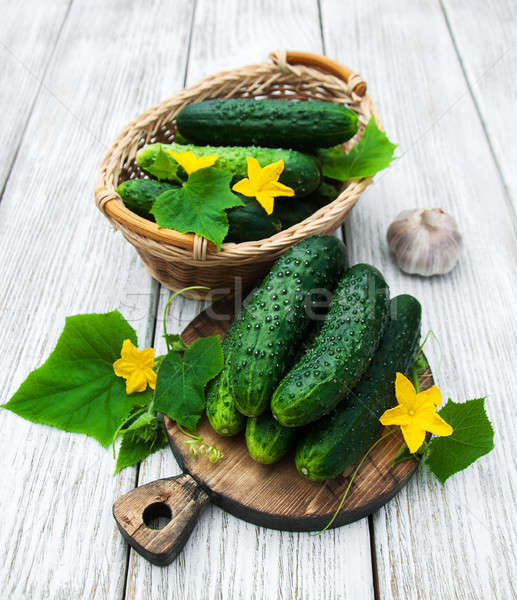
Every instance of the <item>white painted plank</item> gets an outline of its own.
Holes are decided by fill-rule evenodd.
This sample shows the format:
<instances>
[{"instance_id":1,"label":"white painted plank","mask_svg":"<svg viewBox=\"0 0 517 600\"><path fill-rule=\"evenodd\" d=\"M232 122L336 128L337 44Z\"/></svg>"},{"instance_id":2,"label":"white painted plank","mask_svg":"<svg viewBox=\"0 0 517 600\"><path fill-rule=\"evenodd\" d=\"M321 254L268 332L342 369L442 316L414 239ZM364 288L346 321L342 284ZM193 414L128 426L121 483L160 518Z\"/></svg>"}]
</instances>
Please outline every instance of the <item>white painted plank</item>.
<instances>
[{"instance_id":1,"label":"white painted plank","mask_svg":"<svg viewBox=\"0 0 517 600\"><path fill-rule=\"evenodd\" d=\"M517 84L515 76L517 69L517 4L511 0L441 0L473 94L485 124L487 134L514 205L517 209L517 173L515 167L517 163L517 120L515 116L515 101L517 94Z\"/></svg>"},{"instance_id":2,"label":"white painted plank","mask_svg":"<svg viewBox=\"0 0 517 600\"><path fill-rule=\"evenodd\" d=\"M369 261L383 270L394 293L409 292L421 300L424 310L424 329L433 328L441 343L443 359L437 344L431 342L426 350L443 395L459 401L488 394L488 411L496 430L496 450L442 487L421 472L405 490L375 516L374 525L380 596L384 598L460 598L464 599L515 598L517 575L516 463L512 458L517 420L513 392L517 384L513 358L517 334L513 308L517 299L514 229L504 193L438 3L433 1L384 3L353 1L344 11L340 0L326 0L322 4L327 54L359 69L369 84L370 93L378 100L388 132L400 145L401 160L380 177L359 202L349 222L353 262ZM391 260L385 241L386 228L401 209L441 206L457 218L466 243L459 266L446 277L427 279L403 275Z\"/></svg>"},{"instance_id":3,"label":"white painted plank","mask_svg":"<svg viewBox=\"0 0 517 600\"><path fill-rule=\"evenodd\" d=\"M153 566L131 551L127 593L127 598L144 600L151 597L253 600L277 598L312 600L346 598L373 598L373 589L368 524L366 520L316 538L304 533L279 532L256 527L238 519L211 505L202 516L181 555L167 569ZM204 76L222 69L263 61L271 50L284 47L322 53L316 1L266 2L198 1L187 82L193 83ZM177 474L180 470L168 450L147 459L140 468L139 485L160 478ZM181 324L172 319L170 330L181 331L192 317L202 309L201 303L178 299L170 316L181 318Z\"/></svg>"},{"instance_id":4,"label":"white painted plank","mask_svg":"<svg viewBox=\"0 0 517 600\"><path fill-rule=\"evenodd\" d=\"M22 3L3 0L0 4L0 13L2 17L0 21L0 113L2 117L2 127L0 133L0 194L11 168L29 116L39 89L69 7L71 0L60 0L50 3L44 3L37 0L29 0Z\"/></svg>"},{"instance_id":5,"label":"white painted plank","mask_svg":"<svg viewBox=\"0 0 517 600\"><path fill-rule=\"evenodd\" d=\"M75 1L59 42L0 207L1 289L1 341L0 370L4 377L1 402L7 401L30 370L41 364L54 345L67 314L120 309L136 327L142 344L150 344L157 290L132 247L110 227L92 202L95 174L106 145L125 122L162 97L181 87L186 60L183 50L189 38L192 4L187 1L175 3L173 11L166 2L141 5L141 3ZM125 581L127 550L110 514L113 500L135 485L136 468L128 469L115 478L112 455L93 440L25 422L7 411L0 411L1 430L0 447L2 482L0 500L3 510L0 544L6 557L0 566L1 598L121 598Z\"/></svg>"}]
</instances>

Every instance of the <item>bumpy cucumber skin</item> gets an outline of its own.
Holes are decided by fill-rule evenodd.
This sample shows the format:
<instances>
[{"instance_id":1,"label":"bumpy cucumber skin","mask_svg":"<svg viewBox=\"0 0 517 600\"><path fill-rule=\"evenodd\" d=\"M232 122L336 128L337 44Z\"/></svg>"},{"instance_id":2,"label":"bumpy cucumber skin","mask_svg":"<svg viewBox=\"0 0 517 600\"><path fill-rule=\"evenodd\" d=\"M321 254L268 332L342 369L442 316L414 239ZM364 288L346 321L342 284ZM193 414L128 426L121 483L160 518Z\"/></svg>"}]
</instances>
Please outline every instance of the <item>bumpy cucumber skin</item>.
<instances>
[{"instance_id":1,"label":"bumpy cucumber skin","mask_svg":"<svg viewBox=\"0 0 517 600\"><path fill-rule=\"evenodd\" d=\"M264 464L271 464L280 460L295 444L297 433L295 429L282 427L272 416L269 412L257 417L252 417L247 420L245 435L246 444L250 455L255 461Z\"/></svg>"},{"instance_id":2,"label":"bumpy cucumber skin","mask_svg":"<svg viewBox=\"0 0 517 600\"><path fill-rule=\"evenodd\" d=\"M237 194L245 204L244 206L238 206L227 211L229 226L229 231L224 241L238 243L249 241L264 239L276 234L281 230L281 222L274 214L268 215L262 206L255 199Z\"/></svg>"},{"instance_id":3,"label":"bumpy cucumber skin","mask_svg":"<svg viewBox=\"0 0 517 600\"><path fill-rule=\"evenodd\" d=\"M328 416L317 422L299 442L296 453L296 465L299 473L311 480L323 480L335 477L354 464L360 456L366 452L382 427L379 420L383 412L396 404L394 385L397 372L408 373L415 361L419 345L421 321L421 305L415 298L409 295L400 295L391 301L390 310L391 318L387 325L382 342L367 371L348 399L341 404Z\"/></svg>"},{"instance_id":4,"label":"bumpy cucumber skin","mask_svg":"<svg viewBox=\"0 0 517 600\"><path fill-rule=\"evenodd\" d=\"M233 397L229 389L228 380L228 372L225 367L222 372L213 380L209 384L206 397L206 415L212 427L219 435L227 437L236 435L244 429L246 422L246 417L236 410Z\"/></svg>"},{"instance_id":5,"label":"bumpy cucumber skin","mask_svg":"<svg viewBox=\"0 0 517 600\"><path fill-rule=\"evenodd\" d=\"M322 177L320 168L315 158L305 154L291 150L274 148L232 146L234 147L210 146L198 146L190 144L162 144L163 149L179 152L191 151L198 157L213 155L219 156L216 167L232 172L234 176L234 182L247 177L247 157L251 156L257 159L261 167L280 160L284 160L284 169L279 178L280 182L292 188L297 196L304 196L312 192L319 187ZM137 163L144 170L148 169L156 157L160 144L150 144L142 148L137 154Z\"/></svg>"},{"instance_id":6,"label":"bumpy cucumber skin","mask_svg":"<svg viewBox=\"0 0 517 600\"><path fill-rule=\"evenodd\" d=\"M380 342L388 315L389 289L380 272L371 265L359 264L349 269L337 285L325 322L313 343L304 355L285 376L274 393L271 402L271 408L275 418L285 427L296 427L310 423L329 413L353 388L367 368Z\"/></svg>"},{"instance_id":7,"label":"bumpy cucumber skin","mask_svg":"<svg viewBox=\"0 0 517 600\"><path fill-rule=\"evenodd\" d=\"M121 197L126 207L133 212L142 217L151 221L155 220L149 211L151 210L154 200L161 194L175 187L169 183L146 179L132 179L124 182L117 187L117 192Z\"/></svg>"},{"instance_id":8,"label":"bumpy cucumber skin","mask_svg":"<svg viewBox=\"0 0 517 600\"><path fill-rule=\"evenodd\" d=\"M312 236L295 245L279 258L265 278L245 303L243 308L230 328L229 334L233 335L232 346L226 355L231 389L238 410L247 416L258 416L268 408L271 395L283 373L290 365L298 347L308 333L314 315L312 311L313 303L322 299L309 292L319 288L332 289L346 267L347 259L346 248L340 240L331 236Z\"/></svg>"},{"instance_id":9,"label":"bumpy cucumber skin","mask_svg":"<svg viewBox=\"0 0 517 600\"><path fill-rule=\"evenodd\" d=\"M318 101L265 100L245 99L215 99L188 105L180 111L176 118L178 130L190 141L199 144L230 145L252 145L272 147L282 147L303 150L328 147L343 143L355 135L358 129L358 116L354 111L342 105Z\"/></svg>"}]
</instances>

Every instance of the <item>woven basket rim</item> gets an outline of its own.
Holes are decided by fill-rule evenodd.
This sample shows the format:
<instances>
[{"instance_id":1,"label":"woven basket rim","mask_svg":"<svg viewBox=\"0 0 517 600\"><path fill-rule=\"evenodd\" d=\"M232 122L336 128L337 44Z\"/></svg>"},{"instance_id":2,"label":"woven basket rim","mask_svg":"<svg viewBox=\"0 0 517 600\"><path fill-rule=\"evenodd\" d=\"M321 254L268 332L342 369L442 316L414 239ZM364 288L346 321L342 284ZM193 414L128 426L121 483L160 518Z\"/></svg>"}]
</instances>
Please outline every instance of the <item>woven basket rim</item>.
<instances>
[{"instance_id":1,"label":"woven basket rim","mask_svg":"<svg viewBox=\"0 0 517 600\"><path fill-rule=\"evenodd\" d=\"M380 115L372 99L367 95L357 96L343 79L327 72L323 63L321 67L287 64L273 54L274 62L265 62L223 71L209 76L145 111L125 126L110 147L100 164L95 191L96 204L117 230L121 229L125 235L153 246L171 246L187 260L195 262L216 259L218 263L226 258L259 256L265 254L278 253L304 238L316 233L322 229L322 223L335 219L342 213L349 213L361 194L372 181L372 177L350 181L334 201L324 206L302 221L270 237L255 241L238 243L224 242L219 250L210 242L194 234L183 234L172 229L160 228L154 223L130 211L115 190L123 164L135 157L139 141L157 133L161 124L170 122L183 106L191 101L217 97L217 90L221 81L236 80L236 90L252 79L268 78L278 83L293 83L293 79L301 84L309 82L314 86L319 85L340 94L342 104L344 95L350 98L349 104L358 112L363 126L374 115L378 124L382 128ZM348 147L355 145L359 138L347 142ZM356 87L358 78L356 74L350 84ZM319 56L324 62L329 60Z\"/></svg>"}]
</instances>

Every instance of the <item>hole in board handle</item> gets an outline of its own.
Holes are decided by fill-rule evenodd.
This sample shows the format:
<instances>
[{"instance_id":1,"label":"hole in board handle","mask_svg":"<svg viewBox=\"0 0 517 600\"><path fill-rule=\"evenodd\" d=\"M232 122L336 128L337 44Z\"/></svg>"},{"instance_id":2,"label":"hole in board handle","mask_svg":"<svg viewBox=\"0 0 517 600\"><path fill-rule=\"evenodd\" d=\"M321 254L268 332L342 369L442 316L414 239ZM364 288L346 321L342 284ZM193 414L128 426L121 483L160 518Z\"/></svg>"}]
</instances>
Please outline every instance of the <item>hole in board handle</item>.
<instances>
[{"instance_id":1,"label":"hole in board handle","mask_svg":"<svg viewBox=\"0 0 517 600\"><path fill-rule=\"evenodd\" d=\"M172 520L172 513L170 507L166 504L162 502L156 502L146 507L143 513L143 519L144 523L148 528L157 530L162 529Z\"/></svg>"}]
</instances>

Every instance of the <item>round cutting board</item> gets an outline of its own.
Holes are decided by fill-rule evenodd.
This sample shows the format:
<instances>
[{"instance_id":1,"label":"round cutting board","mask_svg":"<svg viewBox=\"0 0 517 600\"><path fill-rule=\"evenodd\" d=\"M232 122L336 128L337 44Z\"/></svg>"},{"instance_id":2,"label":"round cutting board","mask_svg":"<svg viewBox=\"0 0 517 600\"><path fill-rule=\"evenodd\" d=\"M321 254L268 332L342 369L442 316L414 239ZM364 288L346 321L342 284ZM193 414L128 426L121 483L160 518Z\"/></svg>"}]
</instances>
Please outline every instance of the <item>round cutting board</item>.
<instances>
[{"instance_id":1,"label":"round cutting board","mask_svg":"<svg viewBox=\"0 0 517 600\"><path fill-rule=\"evenodd\" d=\"M227 438L216 435L205 417L198 424L198 433L207 445L214 445L224 453L224 457L214 464L203 454L192 457L185 442L188 438L178 429L175 423L166 417L165 426L172 450L184 473L178 477L157 481L135 489L118 499L114 506L114 514L120 529L129 543L155 564L167 564L175 557L185 542L202 508L210 501L234 515L251 523L270 528L293 531L319 531L329 523L349 483L353 467L335 479L319 482L308 481L296 471L293 452L274 465L262 465L255 462L248 454L243 435ZM338 527L369 515L387 502L406 484L418 467L417 460L409 460L392 467L392 463L403 442L400 432L396 432L384 440L369 454L354 480L345 502L332 527ZM183 340L190 345L199 337L218 335L223 338L234 316L233 298L226 298L214 304L195 318L182 333ZM154 516L171 518L169 524L159 531L148 525ZM422 391L434 384L429 370L419 378Z\"/></svg>"}]
</instances>

